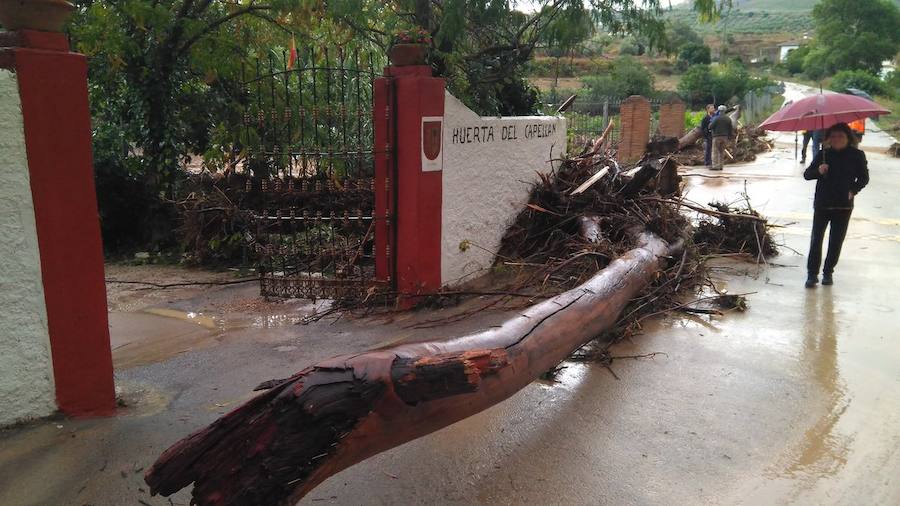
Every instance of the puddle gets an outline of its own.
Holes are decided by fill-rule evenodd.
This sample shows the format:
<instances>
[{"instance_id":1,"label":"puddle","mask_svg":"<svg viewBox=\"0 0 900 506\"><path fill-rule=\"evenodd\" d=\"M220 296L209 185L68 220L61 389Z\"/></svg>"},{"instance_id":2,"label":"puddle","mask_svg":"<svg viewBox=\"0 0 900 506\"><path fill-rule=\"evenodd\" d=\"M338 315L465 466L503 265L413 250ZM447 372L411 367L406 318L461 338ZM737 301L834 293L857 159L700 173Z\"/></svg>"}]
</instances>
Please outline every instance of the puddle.
<instances>
[{"instance_id":1,"label":"puddle","mask_svg":"<svg viewBox=\"0 0 900 506\"><path fill-rule=\"evenodd\" d=\"M118 370L158 362L179 354L208 347L215 344L219 333L205 326L184 319L167 317L149 313L127 313L111 312L109 316L110 335L114 366Z\"/></svg>"},{"instance_id":2,"label":"puddle","mask_svg":"<svg viewBox=\"0 0 900 506\"><path fill-rule=\"evenodd\" d=\"M109 312L109 320L114 366L121 369L161 362L176 355L213 346L228 338L229 333L250 329L273 329L287 327L301 323L310 316L329 307L330 301L314 302L298 300L275 305L279 311L267 314L255 314L249 311L215 314L164 307L150 308L137 312Z\"/></svg>"},{"instance_id":3,"label":"puddle","mask_svg":"<svg viewBox=\"0 0 900 506\"><path fill-rule=\"evenodd\" d=\"M117 413L121 416L132 416L141 417L150 416L164 411L168 406L172 399L171 395L158 390L150 385L132 383L121 380L117 380L115 389L117 402L121 405Z\"/></svg>"},{"instance_id":4,"label":"puddle","mask_svg":"<svg viewBox=\"0 0 900 506\"><path fill-rule=\"evenodd\" d=\"M169 318L173 318L195 324L208 329L214 330L224 327L224 320L204 315L203 313L190 312L186 312L173 309L163 308L150 308L143 311L145 313Z\"/></svg>"},{"instance_id":5,"label":"puddle","mask_svg":"<svg viewBox=\"0 0 900 506\"><path fill-rule=\"evenodd\" d=\"M839 328L836 322L833 297L829 295L821 296L814 292L808 292L804 301L803 307L804 321L802 347L800 353L801 362L807 365L810 376L825 394L827 405L825 411L806 431L800 442L790 449L783 462L766 473L771 477L813 481L834 475L840 471L846 463L852 437L836 431L836 426L847 410L850 401L846 396L844 383L839 369L837 351L837 339Z\"/></svg>"}]
</instances>

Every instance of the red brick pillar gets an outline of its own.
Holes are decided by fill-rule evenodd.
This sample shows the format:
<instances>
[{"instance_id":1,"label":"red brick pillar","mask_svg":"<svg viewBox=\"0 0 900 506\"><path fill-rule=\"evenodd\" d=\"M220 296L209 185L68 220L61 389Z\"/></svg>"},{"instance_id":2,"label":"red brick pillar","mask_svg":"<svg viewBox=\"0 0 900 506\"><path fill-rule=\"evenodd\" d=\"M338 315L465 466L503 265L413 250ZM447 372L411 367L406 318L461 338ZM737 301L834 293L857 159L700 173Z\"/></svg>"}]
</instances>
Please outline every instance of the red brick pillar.
<instances>
[{"instance_id":1,"label":"red brick pillar","mask_svg":"<svg viewBox=\"0 0 900 506\"><path fill-rule=\"evenodd\" d=\"M675 137L680 138L684 133L685 111L685 104L677 98L673 97L666 102L661 104L659 114L659 134L666 137Z\"/></svg>"},{"instance_id":2,"label":"red brick pillar","mask_svg":"<svg viewBox=\"0 0 900 506\"><path fill-rule=\"evenodd\" d=\"M115 408L113 373L109 338L103 256L93 174L91 128L88 103L86 58L70 51L64 34L23 30L0 34L0 67L15 73L20 97L27 166L33 202L57 406L68 415L99 415L112 413Z\"/></svg>"},{"instance_id":3,"label":"red brick pillar","mask_svg":"<svg viewBox=\"0 0 900 506\"><path fill-rule=\"evenodd\" d=\"M622 163L631 163L640 159L643 155L650 138L650 123L651 105L649 99L634 94L621 103L620 110L621 126L617 157L618 161Z\"/></svg>"},{"instance_id":4,"label":"red brick pillar","mask_svg":"<svg viewBox=\"0 0 900 506\"><path fill-rule=\"evenodd\" d=\"M376 149L381 148L379 141L395 138L396 142L384 157L394 156L394 164L387 163L384 167L395 167L396 181L392 184L397 194L393 202L376 200L376 213L382 212L393 204L394 245L390 252L394 267L396 288L400 296L401 305L412 305L418 296L436 292L441 287L441 232L442 194L441 133L444 104L445 83L443 79L432 77L430 66L397 66L385 69L386 76L376 83L376 116L380 108L393 120L376 122ZM390 221L383 226L389 230Z\"/></svg>"}]
</instances>

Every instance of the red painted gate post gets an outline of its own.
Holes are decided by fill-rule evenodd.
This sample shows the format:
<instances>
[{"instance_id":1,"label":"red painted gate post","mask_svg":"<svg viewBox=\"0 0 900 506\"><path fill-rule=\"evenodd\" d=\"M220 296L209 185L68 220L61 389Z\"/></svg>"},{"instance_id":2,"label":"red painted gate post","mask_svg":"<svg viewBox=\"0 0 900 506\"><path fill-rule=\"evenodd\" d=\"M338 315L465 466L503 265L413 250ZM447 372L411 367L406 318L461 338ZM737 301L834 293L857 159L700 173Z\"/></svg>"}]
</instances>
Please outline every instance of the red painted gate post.
<instances>
[{"instance_id":1,"label":"red painted gate post","mask_svg":"<svg viewBox=\"0 0 900 506\"><path fill-rule=\"evenodd\" d=\"M373 94L373 121L374 129L373 150L375 173L374 179L375 207L373 217L375 229L375 273L377 281L389 286L395 281L394 265L393 261L395 230L392 222L395 211L395 200L394 185L396 181L394 170L393 146L395 142L393 133L394 127L391 80L387 78L379 78L374 81Z\"/></svg>"},{"instance_id":2,"label":"red painted gate post","mask_svg":"<svg viewBox=\"0 0 900 506\"><path fill-rule=\"evenodd\" d=\"M389 131L390 121L376 121L376 151L388 144L379 144L379 139L391 143L391 133L396 140L384 156L394 156L395 178L393 185L395 192L394 202L382 202L381 207L393 205L394 225L394 240L390 253L400 305L407 306L414 304L418 296L437 292L441 285L441 217L442 209L441 122L444 112L445 80L432 77L429 66L392 66L385 69L386 78L377 80L375 108L377 116L380 104L392 120L393 132ZM376 191L376 210L379 206L378 197L382 192ZM386 129L379 134L379 127Z\"/></svg>"},{"instance_id":3,"label":"red painted gate post","mask_svg":"<svg viewBox=\"0 0 900 506\"><path fill-rule=\"evenodd\" d=\"M14 71L18 83L28 168L35 218L57 403L60 410L69 415L105 415L115 412L115 396L109 335L102 246L93 174L91 130L87 90L87 70L85 56L70 52L65 34L23 30L4 33L0 39L0 67Z\"/></svg>"}]
</instances>

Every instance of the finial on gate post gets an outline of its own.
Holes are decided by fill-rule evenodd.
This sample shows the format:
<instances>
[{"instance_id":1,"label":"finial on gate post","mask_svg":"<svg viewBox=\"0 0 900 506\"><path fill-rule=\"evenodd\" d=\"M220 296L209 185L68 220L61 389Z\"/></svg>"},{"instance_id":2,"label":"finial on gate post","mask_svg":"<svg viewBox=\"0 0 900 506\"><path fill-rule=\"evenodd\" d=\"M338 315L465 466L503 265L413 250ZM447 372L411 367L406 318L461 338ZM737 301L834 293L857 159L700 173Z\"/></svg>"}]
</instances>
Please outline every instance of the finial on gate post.
<instances>
[{"instance_id":1,"label":"finial on gate post","mask_svg":"<svg viewBox=\"0 0 900 506\"><path fill-rule=\"evenodd\" d=\"M0 31L0 48L26 48L65 52L69 51L68 39L62 30L74 13L74 5L64 0L0 0L0 24L8 31ZM7 68L12 68L11 57L7 53L6 64L0 63L0 67Z\"/></svg>"},{"instance_id":2,"label":"finial on gate post","mask_svg":"<svg viewBox=\"0 0 900 506\"><path fill-rule=\"evenodd\" d=\"M61 32L74 13L74 5L66 0L0 0L0 23L6 30L15 31Z\"/></svg>"}]
</instances>

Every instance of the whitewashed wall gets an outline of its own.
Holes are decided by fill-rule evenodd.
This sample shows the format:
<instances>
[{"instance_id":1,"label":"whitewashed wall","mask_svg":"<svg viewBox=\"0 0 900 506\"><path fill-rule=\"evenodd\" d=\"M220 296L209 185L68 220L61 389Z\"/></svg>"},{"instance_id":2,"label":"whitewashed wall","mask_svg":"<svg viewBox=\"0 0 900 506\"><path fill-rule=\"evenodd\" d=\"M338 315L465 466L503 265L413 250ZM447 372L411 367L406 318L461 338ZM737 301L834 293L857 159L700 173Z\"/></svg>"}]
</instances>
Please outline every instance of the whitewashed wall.
<instances>
[{"instance_id":1,"label":"whitewashed wall","mask_svg":"<svg viewBox=\"0 0 900 506\"><path fill-rule=\"evenodd\" d=\"M8 70L0 69L0 427L24 420L51 414L56 408L50 347L35 220L26 156L22 115L16 76Z\"/></svg>"},{"instance_id":2,"label":"whitewashed wall","mask_svg":"<svg viewBox=\"0 0 900 506\"><path fill-rule=\"evenodd\" d=\"M451 95L446 93L442 140L443 150L443 180L441 279L445 286L459 283L490 267L505 231L527 200L531 185L537 178L537 172L549 172L552 168L550 160L561 158L566 148L566 126L564 118L543 116L499 117L480 117ZM468 243L468 248L460 248L463 243Z\"/></svg>"}]
</instances>

